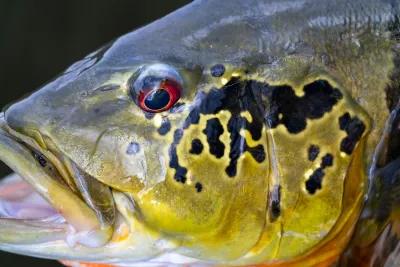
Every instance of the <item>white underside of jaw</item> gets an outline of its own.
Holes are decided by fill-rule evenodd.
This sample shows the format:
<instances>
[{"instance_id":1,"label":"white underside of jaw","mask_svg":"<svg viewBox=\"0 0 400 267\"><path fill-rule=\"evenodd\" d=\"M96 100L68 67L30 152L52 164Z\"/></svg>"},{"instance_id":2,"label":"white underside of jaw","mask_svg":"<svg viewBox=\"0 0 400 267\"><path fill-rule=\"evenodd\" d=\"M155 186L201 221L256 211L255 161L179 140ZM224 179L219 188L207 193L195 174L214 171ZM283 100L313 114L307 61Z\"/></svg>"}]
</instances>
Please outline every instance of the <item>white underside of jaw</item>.
<instances>
[{"instance_id":1,"label":"white underside of jaw","mask_svg":"<svg viewBox=\"0 0 400 267\"><path fill-rule=\"evenodd\" d=\"M25 219L39 220L57 216L61 217L57 211L41 196L35 191L31 185L25 181L17 174L12 174L0 180L0 218Z\"/></svg>"}]
</instances>

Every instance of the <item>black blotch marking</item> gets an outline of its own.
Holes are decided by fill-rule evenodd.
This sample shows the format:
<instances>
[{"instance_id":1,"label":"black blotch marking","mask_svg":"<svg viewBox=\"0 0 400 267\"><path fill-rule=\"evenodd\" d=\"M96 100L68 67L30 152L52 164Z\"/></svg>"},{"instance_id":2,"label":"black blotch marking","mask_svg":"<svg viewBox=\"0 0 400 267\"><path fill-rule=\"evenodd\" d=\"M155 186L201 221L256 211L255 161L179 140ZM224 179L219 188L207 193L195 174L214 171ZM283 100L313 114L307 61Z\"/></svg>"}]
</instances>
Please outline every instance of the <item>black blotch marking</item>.
<instances>
[{"instance_id":1,"label":"black blotch marking","mask_svg":"<svg viewBox=\"0 0 400 267\"><path fill-rule=\"evenodd\" d=\"M127 151L126 149L126 153L129 155L132 155L137 154L140 150L140 145L136 142L131 142L128 146Z\"/></svg>"},{"instance_id":2,"label":"black blotch marking","mask_svg":"<svg viewBox=\"0 0 400 267\"><path fill-rule=\"evenodd\" d=\"M339 126L341 130L345 131L351 121L351 117L349 113L347 111L346 113L342 115L339 119Z\"/></svg>"},{"instance_id":3,"label":"black blotch marking","mask_svg":"<svg viewBox=\"0 0 400 267\"><path fill-rule=\"evenodd\" d=\"M35 151L32 151L32 154L33 156L40 165L42 167L46 167L47 165L47 161L44 156L40 153Z\"/></svg>"},{"instance_id":4,"label":"black blotch marking","mask_svg":"<svg viewBox=\"0 0 400 267\"><path fill-rule=\"evenodd\" d=\"M214 77L220 77L224 75L225 71L225 66L221 64L217 64L211 67L211 75Z\"/></svg>"},{"instance_id":5,"label":"black blotch marking","mask_svg":"<svg viewBox=\"0 0 400 267\"><path fill-rule=\"evenodd\" d=\"M177 182L184 183L186 182L187 178L186 179L187 169L179 165L179 160L176 149L179 143L183 136L183 131L182 129L178 129L174 131L174 135L173 142L169 149L170 159L169 165L170 167L176 169L175 173L174 178Z\"/></svg>"},{"instance_id":6,"label":"black blotch marking","mask_svg":"<svg viewBox=\"0 0 400 267\"><path fill-rule=\"evenodd\" d=\"M231 113L231 118L229 119L227 128L230 135L230 151L229 156L230 160L229 164L226 168L226 172L228 176L232 177L236 176L237 170L237 162L240 156L247 151L252 155L257 162L261 162L265 160L265 153L264 148L261 144L253 148L248 145L244 137L239 134L242 129L248 130L255 141L260 140L264 123L264 117L265 109L262 98L262 91L267 90L268 85L260 82L248 80L242 81L238 78L232 78L225 86L220 89L212 89L209 93L199 92L196 98L196 104L190 112L183 125L183 131L191 125L199 123L200 118L200 114L216 114L224 109ZM248 111L252 118L251 123L245 118L241 116L241 112Z\"/></svg>"},{"instance_id":7,"label":"black blotch marking","mask_svg":"<svg viewBox=\"0 0 400 267\"><path fill-rule=\"evenodd\" d=\"M164 118L160 127L158 130L158 133L161 135L166 135L171 129L171 125L170 121L166 118Z\"/></svg>"},{"instance_id":8,"label":"black blotch marking","mask_svg":"<svg viewBox=\"0 0 400 267\"><path fill-rule=\"evenodd\" d=\"M222 134L223 134L224 130L218 118L212 118L214 119L209 119L207 122L206 127L203 131L203 132L207 137L207 141L209 145L209 149L211 154L213 155L217 158L219 158L223 157L224 153L225 146L219 139Z\"/></svg>"},{"instance_id":9,"label":"black blotch marking","mask_svg":"<svg viewBox=\"0 0 400 267\"><path fill-rule=\"evenodd\" d=\"M198 181L195 185L196 190L199 194L203 189L203 185L199 182Z\"/></svg>"},{"instance_id":10,"label":"black blotch marking","mask_svg":"<svg viewBox=\"0 0 400 267\"><path fill-rule=\"evenodd\" d=\"M308 157L309 161L315 161L318 156L320 152L320 148L319 147L315 145L311 145L308 150Z\"/></svg>"},{"instance_id":11,"label":"black blotch marking","mask_svg":"<svg viewBox=\"0 0 400 267\"><path fill-rule=\"evenodd\" d=\"M203 146L203 145L199 139L195 139L193 140L192 141L191 148L189 152L189 153L198 155L202 153L204 147Z\"/></svg>"},{"instance_id":12,"label":"black blotch marking","mask_svg":"<svg viewBox=\"0 0 400 267\"><path fill-rule=\"evenodd\" d=\"M280 124L284 125L290 133L295 134L302 132L306 127L306 119L317 119L323 117L324 114L332 110L333 106L336 105L339 100L343 98L342 94L338 89L334 88L325 80L317 80L303 87L305 95L299 98L290 86L270 86L264 93L269 97L271 104L266 120L268 124L271 128L275 128ZM282 118L278 118L281 113Z\"/></svg>"},{"instance_id":13,"label":"black blotch marking","mask_svg":"<svg viewBox=\"0 0 400 267\"><path fill-rule=\"evenodd\" d=\"M183 108L185 105L185 103L183 102L178 102L168 111L171 113L178 113L182 112Z\"/></svg>"},{"instance_id":14,"label":"black blotch marking","mask_svg":"<svg viewBox=\"0 0 400 267\"><path fill-rule=\"evenodd\" d=\"M313 194L318 190L322 188L322 181L325 174L324 170L328 167L329 167L333 166L333 162L334 158L332 154L328 153L322 158L320 167L313 172L305 183L307 191L311 194Z\"/></svg>"},{"instance_id":15,"label":"black blotch marking","mask_svg":"<svg viewBox=\"0 0 400 267\"><path fill-rule=\"evenodd\" d=\"M200 115L216 114L223 110L229 111L231 115L227 127L230 137L230 150L229 155L230 161L225 170L229 177L236 177L238 160L242 154L248 151L257 162L263 162L266 158L263 146L249 147L244 137L239 134L242 129L249 131L254 141L260 140L264 123L273 129L282 123L289 132L294 134L299 133L306 128L306 119L319 119L327 112L331 111L333 106L344 97L339 90L332 87L326 80L318 80L304 86L304 96L300 97L296 96L292 88L288 86L271 86L267 84L251 80L241 80L235 77L220 89L212 89L208 93L200 92L196 95L196 100L182 126L182 132L194 124L199 124ZM188 171L179 165L175 147L180 143L180 138L176 138L170 149L170 166L176 169L175 179L179 181L186 180L185 176ZM240 114L247 111L252 117L251 123ZM309 187L318 179L312 179L308 181ZM218 151L212 151L219 156Z\"/></svg>"},{"instance_id":16,"label":"black blotch marking","mask_svg":"<svg viewBox=\"0 0 400 267\"><path fill-rule=\"evenodd\" d=\"M275 221L280 215L281 211L280 203L281 197L281 187L280 185L276 185L275 187L274 185L272 192L271 191L270 204L270 215L271 221Z\"/></svg>"},{"instance_id":17,"label":"black blotch marking","mask_svg":"<svg viewBox=\"0 0 400 267\"><path fill-rule=\"evenodd\" d=\"M333 166L333 159L334 159L332 154L329 153L327 154L322 158L321 167L321 168L326 169L324 168L329 167Z\"/></svg>"},{"instance_id":18,"label":"black blotch marking","mask_svg":"<svg viewBox=\"0 0 400 267\"><path fill-rule=\"evenodd\" d=\"M366 128L365 124L356 116L355 117L351 117L349 113L344 113L339 119L339 125L340 129L346 132L347 136L343 139L342 140L340 146L340 151L341 151L349 155L352 153L355 147L361 138Z\"/></svg>"},{"instance_id":19,"label":"black blotch marking","mask_svg":"<svg viewBox=\"0 0 400 267\"><path fill-rule=\"evenodd\" d=\"M261 145L258 145L254 147L250 147L246 144L245 150L249 152L252 156L258 163L262 163L265 160L266 156L264 149L265 148Z\"/></svg>"},{"instance_id":20,"label":"black blotch marking","mask_svg":"<svg viewBox=\"0 0 400 267\"><path fill-rule=\"evenodd\" d=\"M306 190L311 194L315 194L316 191L322 188L322 181L325 174L324 170L321 168L319 168L314 171L306 182Z\"/></svg>"}]
</instances>

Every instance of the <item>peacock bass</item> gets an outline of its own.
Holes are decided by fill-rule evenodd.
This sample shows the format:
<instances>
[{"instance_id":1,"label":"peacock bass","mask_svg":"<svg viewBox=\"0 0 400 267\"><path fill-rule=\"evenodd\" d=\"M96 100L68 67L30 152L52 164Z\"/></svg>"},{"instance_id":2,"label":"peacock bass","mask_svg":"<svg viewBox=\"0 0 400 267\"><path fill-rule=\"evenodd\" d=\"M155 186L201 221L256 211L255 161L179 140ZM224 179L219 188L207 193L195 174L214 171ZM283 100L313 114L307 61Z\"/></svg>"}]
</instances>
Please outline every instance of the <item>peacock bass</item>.
<instances>
[{"instance_id":1,"label":"peacock bass","mask_svg":"<svg viewBox=\"0 0 400 267\"><path fill-rule=\"evenodd\" d=\"M74 64L58 77L28 97L4 108L0 116L0 159L16 172L0 181L0 250L43 258L58 259L71 266L138 266L258 266L270 267L293 266L400 266L400 12L400 0L197 0L165 17L119 38Z\"/></svg>"}]
</instances>

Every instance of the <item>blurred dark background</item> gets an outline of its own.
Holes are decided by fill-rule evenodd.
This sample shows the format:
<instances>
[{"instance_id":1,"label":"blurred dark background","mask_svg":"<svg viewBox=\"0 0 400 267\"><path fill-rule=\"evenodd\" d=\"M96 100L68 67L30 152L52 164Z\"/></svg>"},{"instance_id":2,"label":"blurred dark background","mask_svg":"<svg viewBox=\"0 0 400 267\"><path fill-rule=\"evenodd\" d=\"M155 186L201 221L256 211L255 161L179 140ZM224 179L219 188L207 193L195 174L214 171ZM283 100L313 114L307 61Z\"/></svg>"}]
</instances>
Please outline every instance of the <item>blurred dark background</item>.
<instances>
[{"instance_id":1,"label":"blurred dark background","mask_svg":"<svg viewBox=\"0 0 400 267\"><path fill-rule=\"evenodd\" d=\"M131 0L0 0L0 107L20 98L51 79L70 65L114 38L133 30L167 14L192 1L184 0L149 0L143 1ZM58 262L37 259L9 254L0 252L0 266L25 266L34 267L61 266ZM0 178L11 172L10 170L0 162Z\"/></svg>"}]
</instances>

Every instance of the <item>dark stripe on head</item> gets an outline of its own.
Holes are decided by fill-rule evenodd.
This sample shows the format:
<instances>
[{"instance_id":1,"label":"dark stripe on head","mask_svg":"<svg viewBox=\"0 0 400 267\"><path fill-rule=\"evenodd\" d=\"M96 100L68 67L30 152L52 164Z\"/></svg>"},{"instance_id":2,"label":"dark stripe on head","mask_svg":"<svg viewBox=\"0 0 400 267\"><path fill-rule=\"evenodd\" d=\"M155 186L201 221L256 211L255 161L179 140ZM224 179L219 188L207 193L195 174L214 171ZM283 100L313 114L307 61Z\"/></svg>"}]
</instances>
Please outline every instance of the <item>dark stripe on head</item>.
<instances>
[{"instance_id":1,"label":"dark stripe on head","mask_svg":"<svg viewBox=\"0 0 400 267\"><path fill-rule=\"evenodd\" d=\"M332 87L326 80L317 80L303 87L305 95L301 97L298 97L290 86L271 86L265 93L270 98L271 106L266 119L270 127L274 128L281 124L285 125L285 126L290 133L295 134L302 132L306 127L307 123L306 119L317 119L322 117L326 113L332 110L333 107L343 96L339 90ZM281 113L282 118L278 118Z\"/></svg>"},{"instance_id":2,"label":"dark stripe on head","mask_svg":"<svg viewBox=\"0 0 400 267\"><path fill-rule=\"evenodd\" d=\"M158 130L158 133L161 135L166 135L171 129L171 125L170 121L166 118L164 118L160 127Z\"/></svg>"},{"instance_id":3,"label":"dark stripe on head","mask_svg":"<svg viewBox=\"0 0 400 267\"><path fill-rule=\"evenodd\" d=\"M225 146L219 139L222 134L223 134L224 130L218 118L208 119L206 127L203 132L207 137L207 141L209 145L209 149L211 154L215 156L216 158L220 158L223 157L224 153Z\"/></svg>"},{"instance_id":4,"label":"dark stripe on head","mask_svg":"<svg viewBox=\"0 0 400 267\"><path fill-rule=\"evenodd\" d=\"M196 97L196 101L197 105L193 107L183 125L183 129L187 129L190 125L199 123L200 118L200 114L216 114L223 110L230 111L231 117L228 122L228 131L231 139L229 156L230 162L226 169L226 173L231 177L235 176L237 172L237 163L238 159L244 152L248 151L258 163L265 160L265 154L264 147L260 145L252 148L247 145L245 138L240 135L240 131L244 129L248 130L254 140L259 140L262 135L262 130L264 123L264 110L262 102L262 91L267 89L267 84L261 83L254 81L242 81L238 78L232 78L225 86L220 89L213 89L208 93L200 92ZM223 129L218 119L211 119L207 122L208 126L205 131L208 137L208 142L214 144L211 153L218 157L224 155L221 152L223 143L219 143L216 137L221 135ZM252 117L251 123L240 114L247 111Z\"/></svg>"},{"instance_id":5,"label":"dark stripe on head","mask_svg":"<svg viewBox=\"0 0 400 267\"><path fill-rule=\"evenodd\" d=\"M176 181L181 183L185 183L187 179L186 177L187 171L187 169L179 165L179 159L177 153L177 146L182 138L183 136L183 130L181 129L177 129L174 133L174 138L173 143L170 148L169 151L170 157L170 161L169 165L170 167L176 169L174 177Z\"/></svg>"}]
</instances>

